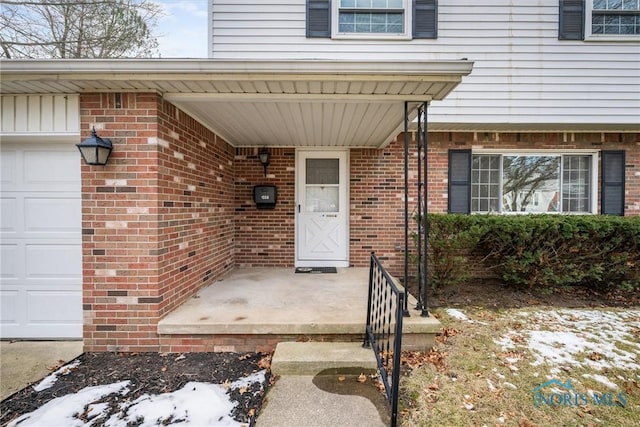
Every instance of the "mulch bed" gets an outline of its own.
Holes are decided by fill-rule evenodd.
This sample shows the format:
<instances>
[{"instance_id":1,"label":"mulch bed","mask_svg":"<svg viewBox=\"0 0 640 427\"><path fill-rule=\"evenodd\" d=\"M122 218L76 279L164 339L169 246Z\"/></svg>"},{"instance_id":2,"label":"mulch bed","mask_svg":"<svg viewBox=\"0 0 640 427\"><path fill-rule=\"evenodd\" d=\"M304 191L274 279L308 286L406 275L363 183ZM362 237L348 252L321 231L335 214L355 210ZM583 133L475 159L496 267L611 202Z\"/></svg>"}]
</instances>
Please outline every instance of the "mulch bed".
<instances>
[{"instance_id":1,"label":"mulch bed","mask_svg":"<svg viewBox=\"0 0 640 427\"><path fill-rule=\"evenodd\" d=\"M85 353L78 357L80 364L66 375L60 375L56 383L50 388L36 393L30 385L1 402L0 425L4 426L12 420L23 414L33 411L54 398L77 392L86 387L114 383L121 381L130 380L130 391L127 395L127 399L134 400L144 394L158 395L180 389L188 382L192 381L222 384L234 381L269 367L270 356L258 353L198 353L176 354L140 353ZM269 372L267 372L265 384L254 383L253 388L241 393L237 390L230 389L228 393L231 401L238 403L231 415L236 421L252 425L260 409L265 392L271 380ZM118 412L118 405L123 397L113 394L109 402L111 410L110 415ZM261 386L263 391L255 394Z\"/></svg>"}]
</instances>

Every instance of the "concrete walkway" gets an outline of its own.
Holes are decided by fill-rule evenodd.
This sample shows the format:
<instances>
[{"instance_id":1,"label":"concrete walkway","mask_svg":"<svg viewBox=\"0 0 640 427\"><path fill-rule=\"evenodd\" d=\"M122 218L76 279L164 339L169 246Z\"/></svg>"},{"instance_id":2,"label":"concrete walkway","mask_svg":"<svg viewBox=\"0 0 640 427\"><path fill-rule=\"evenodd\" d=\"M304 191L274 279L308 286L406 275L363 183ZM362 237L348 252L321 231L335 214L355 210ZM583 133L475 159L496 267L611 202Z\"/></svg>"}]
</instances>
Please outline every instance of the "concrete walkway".
<instances>
[{"instance_id":1,"label":"concrete walkway","mask_svg":"<svg viewBox=\"0 0 640 427\"><path fill-rule=\"evenodd\" d=\"M83 352L83 341L0 341L0 400L3 400L14 393L52 373L50 368L59 366L74 359Z\"/></svg>"},{"instance_id":2,"label":"concrete walkway","mask_svg":"<svg viewBox=\"0 0 640 427\"><path fill-rule=\"evenodd\" d=\"M376 372L376 359L371 349L365 349L358 343L314 343L282 342L276 348L271 365L272 373L278 377L275 383L269 390L256 423L259 427L316 427L353 426L382 427L389 424L389 415L385 397L374 385L369 375ZM364 374L366 382L358 381L360 374Z\"/></svg>"}]
</instances>

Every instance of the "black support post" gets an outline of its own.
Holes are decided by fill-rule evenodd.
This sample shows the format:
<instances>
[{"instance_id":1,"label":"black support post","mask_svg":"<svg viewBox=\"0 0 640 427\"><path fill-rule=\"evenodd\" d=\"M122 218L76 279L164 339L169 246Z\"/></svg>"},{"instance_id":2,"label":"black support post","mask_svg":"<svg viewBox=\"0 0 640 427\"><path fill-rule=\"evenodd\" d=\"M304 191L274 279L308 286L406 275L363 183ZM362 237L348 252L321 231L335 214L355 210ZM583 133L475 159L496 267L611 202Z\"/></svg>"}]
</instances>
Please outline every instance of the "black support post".
<instances>
[{"instance_id":1,"label":"black support post","mask_svg":"<svg viewBox=\"0 0 640 427\"><path fill-rule=\"evenodd\" d=\"M428 146L427 111L428 103L424 103L420 109L419 118L419 133L421 133L421 137L419 137L419 151L418 158L423 158L424 168L423 166L419 180L421 184L423 207L419 224L419 234L421 234L422 246L419 251L423 253L422 260L422 273L420 277L420 286L419 307L422 317L428 317L427 299L428 281L428 223L427 219L428 209Z\"/></svg>"},{"instance_id":2,"label":"black support post","mask_svg":"<svg viewBox=\"0 0 640 427\"><path fill-rule=\"evenodd\" d=\"M404 280L403 285L406 291L408 286L409 276L409 209L408 205L409 193L408 189L409 187L409 111L408 102L405 100L404 107ZM403 313L405 317L409 317L410 315L408 308L408 298L404 298L404 302Z\"/></svg>"}]
</instances>

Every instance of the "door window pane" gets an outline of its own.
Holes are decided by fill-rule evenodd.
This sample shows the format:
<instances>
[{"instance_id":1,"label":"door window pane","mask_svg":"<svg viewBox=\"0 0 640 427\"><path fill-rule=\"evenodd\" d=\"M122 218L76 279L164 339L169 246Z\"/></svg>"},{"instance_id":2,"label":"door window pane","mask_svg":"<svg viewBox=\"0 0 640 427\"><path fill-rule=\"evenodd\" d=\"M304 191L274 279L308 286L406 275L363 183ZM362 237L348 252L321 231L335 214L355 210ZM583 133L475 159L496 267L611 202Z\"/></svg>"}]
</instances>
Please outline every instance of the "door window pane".
<instances>
[{"instance_id":1,"label":"door window pane","mask_svg":"<svg viewBox=\"0 0 640 427\"><path fill-rule=\"evenodd\" d=\"M306 184L308 185L339 184L339 159L306 159Z\"/></svg>"},{"instance_id":2,"label":"door window pane","mask_svg":"<svg viewBox=\"0 0 640 427\"><path fill-rule=\"evenodd\" d=\"M305 195L306 199L305 212L339 212L339 187L335 186L317 187L319 186L307 186Z\"/></svg>"}]
</instances>

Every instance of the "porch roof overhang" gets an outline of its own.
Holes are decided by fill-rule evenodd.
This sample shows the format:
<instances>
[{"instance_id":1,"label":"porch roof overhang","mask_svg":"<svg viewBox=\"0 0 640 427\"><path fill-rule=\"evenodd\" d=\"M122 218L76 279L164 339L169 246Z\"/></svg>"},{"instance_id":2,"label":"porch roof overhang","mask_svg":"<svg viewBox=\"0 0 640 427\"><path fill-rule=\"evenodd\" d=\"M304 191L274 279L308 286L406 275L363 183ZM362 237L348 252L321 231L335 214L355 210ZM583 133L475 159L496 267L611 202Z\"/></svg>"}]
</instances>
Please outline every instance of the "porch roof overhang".
<instances>
[{"instance_id":1,"label":"porch roof overhang","mask_svg":"<svg viewBox=\"0 0 640 427\"><path fill-rule=\"evenodd\" d=\"M3 60L0 65L0 94L59 94L105 92L157 92L234 146L352 147L381 147L393 140L404 127L404 103L409 102L410 118L414 118L418 104L444 99L472 70L473 62L465 60L453 61L394 62L305 60L287 61L222 61L210 59L147 59L103 60Z\"/></svg>"}]
</instances>

